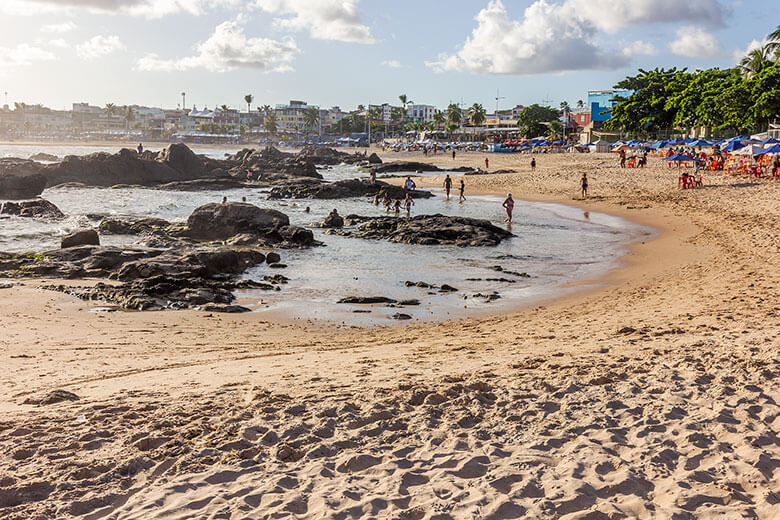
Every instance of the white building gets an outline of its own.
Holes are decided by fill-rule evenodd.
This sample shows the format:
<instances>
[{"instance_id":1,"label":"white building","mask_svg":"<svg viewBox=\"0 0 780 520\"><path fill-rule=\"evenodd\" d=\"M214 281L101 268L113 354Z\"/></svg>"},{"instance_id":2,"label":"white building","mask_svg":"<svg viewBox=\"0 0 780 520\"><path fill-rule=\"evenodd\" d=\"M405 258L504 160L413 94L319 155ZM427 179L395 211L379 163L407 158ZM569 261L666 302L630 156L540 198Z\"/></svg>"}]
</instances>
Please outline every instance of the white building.
<instances>
[{"instance_id":1,"label":"white building","mask_svg":"<svg viewBox=\"0 0 780 520\"><path fill-rule=\"evenodd\" d=\"M431 105L411 105L407 107L407 118L414 122L429 123L434 121L435 107Z\"/></svg>"}]
</instances>

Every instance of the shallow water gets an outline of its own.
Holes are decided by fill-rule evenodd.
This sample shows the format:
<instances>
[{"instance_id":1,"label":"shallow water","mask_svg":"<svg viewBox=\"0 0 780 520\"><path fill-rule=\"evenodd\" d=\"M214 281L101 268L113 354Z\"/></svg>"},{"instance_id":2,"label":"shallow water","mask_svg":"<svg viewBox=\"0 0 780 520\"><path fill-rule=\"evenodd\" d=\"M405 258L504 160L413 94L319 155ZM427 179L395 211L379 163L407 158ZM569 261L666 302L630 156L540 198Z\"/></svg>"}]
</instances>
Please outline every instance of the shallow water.
<instances>
[{"instance_id":1,"label":"shallow water","mask_svg":"<svg viewBox=\"0 0 780 520\"><path fill-rule=\"evenodd\" d=\"M326 245L306 250L281 250L282 260L289 268L274 271L264 264L245 272L245 278L260 279L267 274L283 274L291 279L279 292L242 291L237 294L240 303L271 319L308 319L356 325L394 324L390 317L398 311L412 316L414 320L436 320L499 312L575 290L568 285L582 280L596 280L616 264L627 243L651 235L651 230L619 218L556 204L516 201L511 231L517 236L497 246L486 248L461 248L454 246L422 246L365 240L332 235L314 226L336 207L340 214L386 215L384 208L373 205L369 199L276 201L266 201L267 190L250 188L223 191L177 192L148 189L52 188L41 194L68 215L62 222L49 222L11 217L0 220L0 251L41 251L58 247L61 235L91 224L86 215L92 213L118 217L156 217L183 222L196 207L209 202L219 202L224 195L235 202L245 196L250 203L283 211L294 224L312 228L316 238ZM438 213L487 219L505 227L501 198L490 196L469 196L465 203L446 199L438 189L433 199L417 199L411 215ZM399 300L418 299L422 305L401 308L336 304L344 296L384 296ZM325 178L333 180L367 175L354 167L343 165L321 170ZM405 280L451 285L459 289L457 293L444 294L426 289L405 286ZM102 236L102 243L109 245L137 244L138 236ZM502 297L492 302L474 295L496 292ZM494 266L531 276L527 278L496 271ZM483 280L487 278L507 278L515 283Z\"/></svg>"}]
</instances>

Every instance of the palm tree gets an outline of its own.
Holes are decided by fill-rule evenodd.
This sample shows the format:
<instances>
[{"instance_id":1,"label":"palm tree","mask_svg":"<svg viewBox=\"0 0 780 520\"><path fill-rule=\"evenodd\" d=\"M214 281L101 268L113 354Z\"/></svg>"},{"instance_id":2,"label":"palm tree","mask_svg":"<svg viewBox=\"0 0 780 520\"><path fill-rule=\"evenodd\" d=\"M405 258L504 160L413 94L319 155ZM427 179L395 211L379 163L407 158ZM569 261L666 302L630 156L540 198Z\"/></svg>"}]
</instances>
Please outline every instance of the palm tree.
<instances>
[{"instance_id":1,"label":"palm tree","mask_svg":"<svg viewBox=\"0 0 780 520\"><path fill-rule=\"evenodd\" d=\"M135 119L135 112L132 106L126 105L123 109L124 118L126 123L126 130L128 130L130 125Z\"/></svg>"},{"instance_id":2,"label":"palm tree","mask_svg":"<svg viewBox=\"0 0 780 520\"><path fill-rule=\"evenodd\" d=\"M780 24L772 33L767 36L767 42L766 46L770 52L775 53L775 60L780 59Z\"/></svg>"},{"instance_id":3,"label":"palm tree","mask_svg":"<svg viewBox=\"0 0 780 520\"><path fill-rule=\"evenodd\" d=\"M585 105L584 101L580 99L580 100L577 101L577 108L579 109L583 109Z\"/></svg>"},{"instance_id":4,"label":"palm tree","mask_svg":"<svg viewBox=\"0 0 780 520\"><path fill-rule=\"evenodd\" d=\"M405 110L407 108L408 104L413 104L413 101L409 100L406 94L403 94L399 96L399 100L400 100Z\"/></svg>"},{"instance_id":5,"label":"palm tree","mask_svg":"<svg viewBox=\"0 0 780 520\"><path fill-rule=\"evenodd\" d=\"M459 125L462 119L462 114L460 109L457 104L449 104L447 108L447 120L458 125Z\"/></svg>"},{"instance_id":6,"label":"palm tree","mask_svg":"<svg viewBox=\"0 0 780 520\"><path fill-rule=\"evenodd\" d=\"M312 107L307 107L303 112L304 126L309 130L319 127L319 117L320 116L319 109Z\"/></svg>"},{"instance_id":7,"label":"palm tree","mask_svg":"<svg viewBox=\"0 0 780 520\"><path fill-rule=\"evenodd\" d=\"M559 106L562 112L564 111L568 112L570 111L570 107L567 101L562 101Z\"/></svg>"},{"instance_id":8,"label":"palm tree","mask_svg":"<svg viewBox=\"0 0 780 520\"><path fill-rule=\"evenodd\" d=\"M473 126L480 126L484 123L486 114L485 110L481 104L475 103L469 108L468 113L468 118Z\"/></svg>"},{"instance_id":9,"label":"palm tree","mask_svg":"<svg viewBox=\"0 0 780 520\"><path fill-rule=\"evenodd\" d=\"M266 114L270 113L272 109L271 106L266 104L267 105L263 105L257 108L258 111L264 114Z\"/></svg>"},{"instance_id":10,"label":"palm tree","mask_svg":"<svg viewBox=\"0 0 780 520\"><path fill-rule=\"evenodd\" d=\"M247 114L248 113L249 115L251 103L253 102L254 98L252 94L248 94L244 96L244 100L247 104L248 110Z\"/></svg>"},{"instance_id":11,"label":"palm tree","mask_svg":"<svg viewBox=\"0 0 780 520\"><path fill-rule=\"evenodd\" d=\"M273 135L276 134L277 130L276 114L270 110L265 112L264 123L264 127L266 131Z\"/></svg>"},{"instance_id":12,"label":"palm tree","mask_svg":"<svg viewBox=\"0 0 780 520\"><path fill-rule=\"evenodd\" d=\"M361 113L365 111L365 109L364 105L360 104L356 107L357 112Z\"/></svg>"},{"instance_id":13,"label":"palm tree","mask_svg":"<svg viewBox=\"0 0 780 520\"><path fill-rule=\"evenodd\" d=\"M434 123L438 126L440 126L444 124L446 120L446 118L444 114L441 110L436 110L434 114Z\"/></svg>"},{"instance_id":14,"label":"palm tree","mask_svg":"<svg viewBox=\"0 0 780 520\"><path fill-rule=\"evenodd\" d=\"M223 112L227 112L229 109L230 108L226 105L224 104L220 107Z\"/></svg>"},{"instance_id":15,"label":"palm tree","mask_svg":"<svg viewBox=\"0 0 780 520\"><path fill-rule=\"evenodd\" d=\"M749 51L747 55L743 57L738 66L742 74L748 77L751 77L759 73L767 67L772 66L771 53L767 44L763 46Z\"/></svg>"},{"instance_id":16,"label":"palm tree","mask_svg":"<svg viewBox=\"0 0 780 520\"><path fill-rule=\"evenodd\" d=\"M450 138L451 141L452 139L452 134L458 129L459 125L453 121L450 121L446 123L445 127L445 131L449 134Z\"/></svg>"},{"instance_id":17,"label":"palm tree","mask_svg":"<svg viewBox=\"0 0 780 520\"><path fill-rule=\"evenodd\" d=\"M111 103L107 103L105 106L105 110L106 114L109 118L117 114L118 112L118 108L115 104Z\"/></svg>"}]
</instances>

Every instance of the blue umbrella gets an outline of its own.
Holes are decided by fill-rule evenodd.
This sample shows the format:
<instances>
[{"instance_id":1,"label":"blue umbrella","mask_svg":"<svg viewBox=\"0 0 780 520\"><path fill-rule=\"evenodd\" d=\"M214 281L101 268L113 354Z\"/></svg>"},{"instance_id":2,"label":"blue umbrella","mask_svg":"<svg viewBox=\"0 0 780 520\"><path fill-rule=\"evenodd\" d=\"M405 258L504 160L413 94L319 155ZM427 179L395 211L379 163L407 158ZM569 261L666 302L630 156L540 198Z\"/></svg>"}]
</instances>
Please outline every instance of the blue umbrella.
<instances>
[{"instance_id":1,"label":"blue umbrella","mask_svg":"<svg viewBox=\"0 0 780 520\"><path fill-rule=\"evenodd\" d=\"M774 145L761 151L758 155L767 154L779 154L780 152L780 144L774 144Z\"/></svg>"},{"instance_id":2,"label":"blue umbrella","mask_svg":"<svg viewBox=\"0 0 780 520\"><path fill-rule=\"evenodd\" d=\"M769 138L761 142L761 144L767 145L768 144L775 144L780 143L780 140L778 140L773 138Z\"/></svg>"},{"instance_id":3,"label":"blue umbrella","mask_svg":"<svg viewBox=\"0 0 780 520\"><path fill-rule=\"evenodd\" d=\"M710 145L712 144L705 140L696 140L689 143L687 143L691 146L695 147L712 146Z\"/></svg>"},{"instance_id":4,"label":"blue umbrella","mask_svg":"<svg viewBox=\"0 0 780 520\"><path fill-rule=\"evenodd\" d=\"M730 140L726 145L721 148L722 151L735 151L740 149L746 146L742 144L738 141L734 140Z\"/></svg>"},{"instance_id":5,"label":"blue umbrella","mask_svg":"<svg viewBox=\"0 0 780 520\"><path fill-rule=\"evenodd\" d=\"M670 161L682 161L680 162L694 161L695 159L689 156L682 154L676 154L669 157L663 158L663 160Z\"/></svg>"},{"instance_id":6,"label":"blue umbrella","mask_svg":"<svg viewBox=\"0 0 780 520\"><path fill-rule=\"evenodd\" d=\"M649 146L650 149L659 149L665 146L666 145L666 141L659 141Z\"/></svg>"}]
</instances>

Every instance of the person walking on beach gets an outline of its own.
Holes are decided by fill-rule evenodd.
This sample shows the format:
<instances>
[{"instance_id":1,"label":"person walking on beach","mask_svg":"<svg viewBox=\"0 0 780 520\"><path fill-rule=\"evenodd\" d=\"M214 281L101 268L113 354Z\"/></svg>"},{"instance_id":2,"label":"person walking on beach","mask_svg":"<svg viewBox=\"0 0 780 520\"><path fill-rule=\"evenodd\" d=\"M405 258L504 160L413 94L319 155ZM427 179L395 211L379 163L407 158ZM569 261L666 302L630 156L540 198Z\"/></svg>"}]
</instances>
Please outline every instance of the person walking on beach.
<instances>
[{"instance_id":1,"label":"person walking on beach","mask_svg":"<svg viewBox=\"0 0 780 520\"><path fill-rule=\"evenodd\" d=\"M404 201L404 206L408 216L409 212L410 214L411 208L414 204L414 202L411 196L411 193L407 192L406 197Z\"/></svg>"},{"instance_id":2,"label":"person walking on beach","mask_svg":"<svg viewBox=\"0 0 780 520\"><path fill-rule=\"evenodd\" d=\"M460 191L459 202L462 202L466 200L465 196L464 195L465 188L465 184L463 179L460 180L460 184L459 191Z\"/></svg>"},{"instance_id":3,"label":"person walking on beach","mask_svg":"<svg viewBox=\"0 0 780 520\"><path fill-rule=\"evenodd\" d=\"M586 173L583 173L581 180L581 196L583 199L587 197L587 194L588 182Z\"/></svg>"},{"instance_id":4,"label":"person walking on beach","mask_svg":"<svg viewBox=\"0 0 780 520\"><path fill-rule=\"evenodd\" d=\"M488 171L489 171L489 159L487 156L485 159L485 170Z\"/></svg>"},{"instance_id":5,"label":"person walking on beach","mask_svg":"<svg viewBox=\"0 0 780 520\"><path fill-rule=\"evenodd\" d=\"M511 193L508 193L506 198L502 205L505 208L507 216L506 222L511 223L512 219L512 214L514 205L514 201Z\"/></svg>"},{"instance_id":6,"label":"person walking on beach","mask_svg":"<svg viewBox=\"0 0 780 520\"><path fill-rule=\"evenodd\" d=\"M450 197L450 193L452 185L452 181L451 177L447 174L444 181L444 186L446 194L447 199L451 198Z\"/></svg>"},{"instance_id":7,"label":"person walking on beach","mask_svg":"<svg viewBox=\"0 0 780 520\"><path fill-rule=\"evenodd\" d=\"M456 154L456 152L453 148L452 155L452 159L455 160Z\"/></svg>"},{"instance_id":8,"label":"person walking on beach","mask_svg":"<svg viewBox=\"0 0 780 520\"><path fill-rule=\"evenodd\" d=\"M531 167L532 172L534 172L536 167L536 163L535 158L532 158L530 165Z\"/></svg>"}]
</instances>

